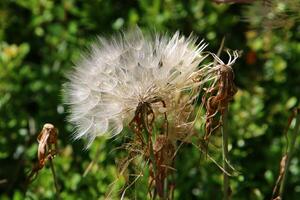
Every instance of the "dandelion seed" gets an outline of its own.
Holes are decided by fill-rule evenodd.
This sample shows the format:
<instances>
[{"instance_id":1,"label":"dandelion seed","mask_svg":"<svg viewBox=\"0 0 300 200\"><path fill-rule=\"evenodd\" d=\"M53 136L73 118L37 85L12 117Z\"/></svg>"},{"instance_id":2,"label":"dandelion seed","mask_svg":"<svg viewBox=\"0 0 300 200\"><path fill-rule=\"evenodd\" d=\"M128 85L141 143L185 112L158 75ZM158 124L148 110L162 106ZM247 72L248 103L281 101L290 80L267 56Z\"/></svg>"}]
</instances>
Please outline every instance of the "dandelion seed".
<instances>
[{"instance_id":1,"label":"dandelion seed","mask_svg":"<svg viewBox=\"0 0 300 200\"><path fill-rule=\"evenodd\" d=\"M84 137L88 139L90 145L96 137L106 134L112 136L118 135L134 116L138 105L145 102L152 103L154 99L162 99L166 105L164 106L159 102L153 103L154 111L168 113L174 112L176 99L183 91L190 90L197 85L191 79L199 70L199 66L205 57L201 53L207 45L202 41L196 44L196 38L192 37L187 38L181 35L177 32L170 38L165 35L144 36L137 27L135 30L107 39L100 37L96 43L92 45L90 52L85 55L76 65L73 71L68 76L69 81L64 86L65 103L69 105L70 111L69 121L75 125L76 131L74 136L76 139Z\"/></svg>"}]
</instances>

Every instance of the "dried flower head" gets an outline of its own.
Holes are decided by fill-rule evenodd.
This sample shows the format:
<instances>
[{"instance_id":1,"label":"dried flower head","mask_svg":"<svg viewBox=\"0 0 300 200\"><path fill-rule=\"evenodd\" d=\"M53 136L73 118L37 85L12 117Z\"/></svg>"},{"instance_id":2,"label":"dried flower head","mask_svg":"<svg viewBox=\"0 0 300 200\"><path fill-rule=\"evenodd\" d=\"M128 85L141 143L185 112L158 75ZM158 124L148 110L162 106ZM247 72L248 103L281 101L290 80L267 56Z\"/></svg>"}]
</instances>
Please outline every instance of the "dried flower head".
<instances>
[{"instance_id":1,"label":"dried flower head","mask_svg":"<svg viewBox=\"0 0 300 200\"><path fill-rule=\"evenodd\" d=\"M217 114L219 113L223 115L229 103L233 98L237 91L234 81L234 73L232 69L232 66L235 62L239 56L239 51L233 51L233 59L228 49L227 52L229 58L228 62L225 64L216 54L212 54L216 62L216 66L213 68L217 74L217 77L211 86L206 90L205 95L203 95L202 100L206 108L206 114L205 131L206 133L204 139L208 140L210 136L215 130L221 126L220 120L218 120L217 125L215 125L216 121Z\"/></svg>"},{"instance_id":2,"label":"dried flower head","mask_svg":"<svg viewBox=\"0 0 300 200\"><path fill-rule=\"evenodd\" d=\"M119 134L123 128L123 124L128 123L134 117L136 110L141 103L147 103L151 104L155 112L165 113L173 110L179 106L174 102L178 101L178 96L182 96L182 92L189 90L200 85L191 79L202 73L198 66L205 56L200 53L207 45L202 42L196 44L196 38L192 37L185 38L177 32L170 38L168 36L155 34L148 37L143 35L137 27L136 29L114 37L107 39L99 37L97 42L92 45L89 53L84 56L76 65L73 72L68 76L69 82L65 84L65 101L70 107L70 114L69 121L73 123L76 127L75 139L83 137L87 138L90 144L96 137L106 133L112 136ZM187 92L189 95L194 92Z\"/></svg>"},{"instance_id":3,"label":"dried flower head","mask_svg":"<svg viewBox=\"0 0 300 200\"><path fill-rule=\"evenodd\" d=\"M244 11L244 20L250 24L253 28L257 28L260 30L270 30L280 28L287 28L289 29L299 22L300 18L299 12L300 6L300 2L297 0L287 0L283 1L279 0L263 0L261 1L253 1L253 3L249 4Z\"/></svg>"}]
</instances>

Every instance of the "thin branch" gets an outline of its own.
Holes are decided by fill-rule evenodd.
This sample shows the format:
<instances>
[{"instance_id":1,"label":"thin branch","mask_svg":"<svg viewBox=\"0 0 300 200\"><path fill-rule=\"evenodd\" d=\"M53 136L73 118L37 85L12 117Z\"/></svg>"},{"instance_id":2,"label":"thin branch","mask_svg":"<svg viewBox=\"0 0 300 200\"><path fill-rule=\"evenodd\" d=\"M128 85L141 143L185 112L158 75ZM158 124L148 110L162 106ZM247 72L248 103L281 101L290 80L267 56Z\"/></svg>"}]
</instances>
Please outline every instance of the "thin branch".
<instances>
[{"instance_id":1,"label":"thin branch","mask_svg":"<svg viewBox=\"0 0 300 200\"><path fill-rule=\"evenodd\" d=\"M281 198L282 199L285 187L285 184L287 179L288 171L291 159L293 155L295 147L296 140L299 132L300 124L300 109L296 109L295 112L295 117L296 123L289 143L289 150L287 154L287 158L285 166L285 168L281 184L280 188L280 192L279 194Z\"/></svg>"}]
</instances>

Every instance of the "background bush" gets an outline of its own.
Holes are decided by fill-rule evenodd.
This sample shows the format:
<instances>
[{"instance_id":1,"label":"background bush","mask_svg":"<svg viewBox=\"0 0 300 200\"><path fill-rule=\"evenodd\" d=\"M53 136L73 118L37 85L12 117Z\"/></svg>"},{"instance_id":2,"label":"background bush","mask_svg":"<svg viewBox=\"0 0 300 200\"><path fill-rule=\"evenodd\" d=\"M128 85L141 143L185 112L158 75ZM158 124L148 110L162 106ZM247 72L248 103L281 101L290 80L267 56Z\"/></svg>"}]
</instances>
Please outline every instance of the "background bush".
<instances>
[{"instance_id":1,"label":"background bush","mask_svg":"<svg viewBox=\"0 0 300 200\"><path fill-rule=\"evenodd\" d=\"M26 175L36 161L37 142L36 137L45 122L52 122L59 130L59 147L61 152L54 161L60 187L62 199L104 199L110 185L118 176L116 164L117 158L122 152L111 151L122 141L98 139L88 151L83 151L83 141L70 141L72 126L66 122L66 107L62 104L61 89L65 80L64 75L72 67L72 63L78 59L81 52L99 35L106 35L138 24L145 31L153 30L172 33L178 29L185 35L193 34L204 39L210 44L208 49L216 52L223 36L226 36L226 48L244 50L243 56L234 67L239 90L230 108L230 150L231 164L240 172L231 181L233 199L270 199L273 187L278 175L280 159L286 143L283 133L291 109L299 104L300 95L300 24L295 20L279 29L268 30L264 27L254 27L242 20L244 5L237 4L233 5L215 4L210 1L196 0L92 0L88 1L78 0L1 0L0 5L0 199L54 199L55 191L50 168L43 169L32 184L26 184ZM176 199L222 199L222 173L212 162L206 159L195 147L187 145L181 151L177 159L176 188L175 195ZM287 185L286 199L297 199L300 195L300 171L299 156L292 158ZM145 199L146 189L139 184L128 192L132 198ZM83 172L94 157L97 156L96 164L86 177L82 177ZM219 151L220 138L216 138L214 142L216 146L212 153L218 161L220 156ZM121 178L114 187L116 195L125 181ZM297 145L295 155L299 155L299 149ZM100 154L95 151L100 144Z\"/></svg>"}]
</instances>

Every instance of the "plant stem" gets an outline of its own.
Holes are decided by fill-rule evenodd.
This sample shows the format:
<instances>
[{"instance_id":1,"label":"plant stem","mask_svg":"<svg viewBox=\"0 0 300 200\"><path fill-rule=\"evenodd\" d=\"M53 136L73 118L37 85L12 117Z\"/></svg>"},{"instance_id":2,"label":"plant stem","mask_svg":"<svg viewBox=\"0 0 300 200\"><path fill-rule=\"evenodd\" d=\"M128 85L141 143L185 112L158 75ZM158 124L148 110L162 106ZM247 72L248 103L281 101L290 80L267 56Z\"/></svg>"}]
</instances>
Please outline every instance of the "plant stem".
<instances>
[{"instance_id":1,"label":"plant stem","mask_svg":"<svg viewBox=\"0 0 300 200\"><path fill-rule=\"evenodd\" d=\"M164 193L164 199L168 199L169 194L168 187L168 177L166 177L164 181L164 189L163 187Z\"/></svg>"},{"instance_id":2,"label":"plant stem","mask_svg":"<svg viewBox=\"0 0 300 200\"><path fill-rule=\"evenodd\" d=\"M151 134L148 127L147 118L148 117L147 114L147 110L143 110L142 116L143 114L142 121L143 127L145 131L144 137L145 137L146 142L149 146L147 147L149 147L150 159L152 163L153 167L154 177L156 177L156 171L157 171L155 159L154 155L153 146L151 135Z\"/></svg>"},{"instance_id":3,"label":"plant stem","mask_svg":"<svg viewBox=\"0 0 300 200\"><path fill-rule=\"evenodd\" d=\"M224 168L223 175L223 198L224 200L228 200L229 198L229 177L227 173L229 169L228 162L229 158L228 153L228 129L227 124L228 126L227 119L228 111L228 107L227 105L222 114L222 125L221 129L222 137L222 147L223 165L223 170ZM224 47L225 41L225 37L222 38L221 44L217 53L217 56L221 56L220 55ZM214 62L214 66L216 66L217 65L217 61L215 60Z\"/></svg>"},{"instance_id":4,"label":"plant stem","mask_svg":"<svg viewBox=\"0 0 300 200\"><path fill-rule=\"evenodd\" d=\"M223 166L224 170L223 175L223 198L224 200L228 200L229 198L229 176L224 172L228 172L229 168L228 163L227 163L229 159L228 152L228 129L227 124L228 126L227 120L227 116L228 108L226 108L222 116L222 126L221 130L222 134L222 143L223 161Z\"/></svg>"},{"instance_id":5,"label":"plant stem","mask_svg":"<svg viewBox=\"0 0 300 200\"><path fill-rule=\"evenodd\" d=\"M155 185L159 184L157 180L157 171L156 160L154 154L152 139L152 137L151 130L149 130L148 121L148 109L146 104L144 104L142 108L142 114L141 112L142 118L142 123L144 131L144 136L145 142L148 146L149 152L150 161L152 164L153 172L153 176L155 181ZM155 198L155 193L158 191L154 191L154 200ZM158 195L161 196L161 195L162 194Z\"/></svg>"},{"instance_id":6,"label":"plant stem","mask_svg":"<svg viewBox=\"0 0 300 200\"><path fill-rule=\"evenodd\" d=\"M289 142L289 149L287 155L287 159L285 167L285 172L283 176L282 181L280 188L280 192L279 194L281 198L281 200L284 192L285 187L285 183L287 179L288 171L291 159L293 155L296 141L297 137L298 132L299 134L300 122L300 114L299 109L298 111L295 118L296 122L291 138Z\"/></svg>"},{"instance_id":7,"label":"plant stem","mask_svg":"<svg viewBox=\"0 0 300 200\"><path fill-rule=\"evenodd\" d=\"M60 198L59 191L59 187L57 181L56 175L54 167L52 160L53 159L49 159L50 166L53 177L55 187L56 191L56 199L59 200Z\"/></svg>"}]
</instances>

